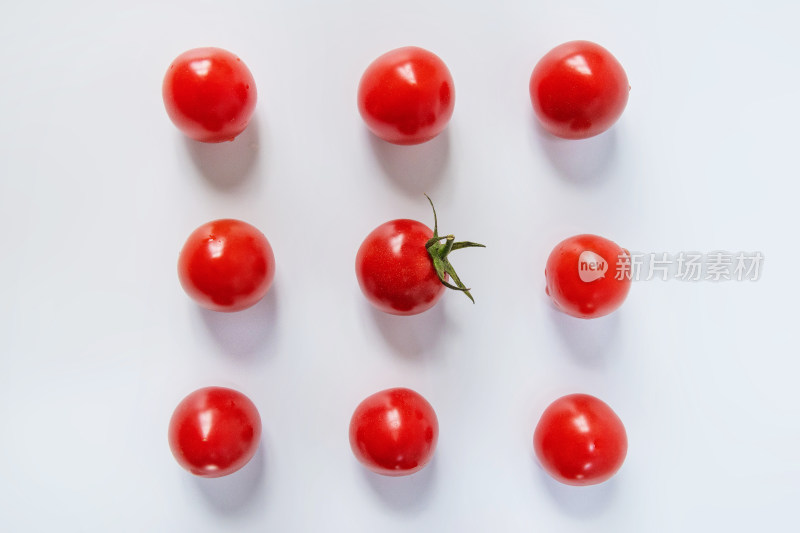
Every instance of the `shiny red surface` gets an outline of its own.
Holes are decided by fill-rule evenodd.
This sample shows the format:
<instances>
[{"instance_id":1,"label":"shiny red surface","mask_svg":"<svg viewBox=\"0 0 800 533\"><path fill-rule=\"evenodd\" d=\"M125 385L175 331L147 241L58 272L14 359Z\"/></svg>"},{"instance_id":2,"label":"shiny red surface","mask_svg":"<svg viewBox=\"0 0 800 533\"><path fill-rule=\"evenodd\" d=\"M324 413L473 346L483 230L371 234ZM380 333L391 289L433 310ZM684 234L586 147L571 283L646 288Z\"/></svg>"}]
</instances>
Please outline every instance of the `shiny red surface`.
<instances>
[{"instance_id":1,"label":"shiny red surface","mask_svg":"<svg viewBox=\"0 0 800 533\"><path fill-rule=\"evenodd\" d=\"M630 259L630 253L610 240L594 235L584 234L568 238L557 245L548 258L545 271L546 283L546 291L557 308L570 315L580 318L597 318L613 312L624 302L630 289L631 281L628 276L618 276L618 267L626 260L619 257ZM608 269L603 277L588 282L581 279L579 271L581 254L586 251L592 252L607 261Z\"/></svg>"},{"instance_id":2,"label":"shiny red surface","mask_svg":"<svg viewBox=\"0 0 800 533\"><path fill-rule=\"evenodd\" d=\"M569 139L581 139L594 136L610 128L621 115L626 106L630 88L625 71L613 55L600 45L586 41L571 41L555 47L538 62L531 75L529 89L534 111L544 129L556 136Z\"/></svg>"},{"instance_id":3,"label":"shiny red surface","mask_svg":"<svg viewBox=\"0 0 800 533\"><path fill-rule=\"evenodd\" d=\"M171 451L179 464L193 474L203 477L221 477L232 473L240 469L254 456L259 444L261 433L261 423L259 414L253 402L243 394L231 389L219 387L207 387L193 392L181 401L175 410L169 424L168 439Z\"/></svg>"},{"instance_id":4,"label":"shiny red surface","mask_svg":"<svg viewBox=\"0 0 800 533\"><path fill-rule=\"evenodd\" d=\"M235 55L223 49L206 47L193 49L178 56L169 67L162 84L162 94L167 113L174 124L186 135L194 140L213 143L233 140L246 128L255 108L257 97L255 81L247 66Z\"/></svg>"},{"instance_id":5,"label":"shiny red surface","mask_svg":"<svg viewBox=\"0 0 800 533\"><path fill-rule=\"evenodd\" d=\"M368 397L359 404L352 417L349 432L351 448L356 457L364 466L377 473L390 476L408 475L418 471L429 462L434 452L438 437L438 421L432 406L418 393L406 388L394 388L379 392Z\"/></svg>"},{"instance_id":6,"label":"shiny red surface","mask_svg":"<svg viewBox=\"0 0 800 533\"><path fill-rule=\"evenodd\" d=\"M233 219L222 219L207 223L199 227L189 236L180 253L178 264L179 279L186 293L200 305L208 309L227 312L243 310L257 303L267 292L274 278L275 262L273 251L265 236L255 227L245 222Z\"/></svg>"},{"instance_id":7,"label":"shiny red surface","mask_svg":"<svg viewBox=\"0 0 800 533\"><path fill-rule=\"evenodd\" d=\"M535 430L533 441L535 453L545 471L558 481L571 485L592 485L605 481L615 474L622 465L627 453L627 435L621 420L609 406L597 398L584 394L572 394L556 400L544 411Z\"/></svg>"},{"instance_id":8,"label":"shiny red surface","mask_svg":"<svg viewBox=\"0 0 800 533\"><path fill-rule=\"evenodd\" d=\"M398 219L381 224L367 236L358 250L356 258L356 273L360 288L370 303L382 311L398 315L411 315L420 313L432 307L442 295L445 289L437 275L425 244L433 235L432 230L420 222L407 219Z\"/></svg>"},{"instance_id":9,"label":"shiny red surface","mask_svg":"<svg viewBox=\"0 0 800 533\"><path fill-rule=\"evenodd\" d=\"M368 66L361 79L358 90L358 102L359 110L368 127L375 135L391 143L405 145L418 144L432 139L445 128L452 115L455 103L455 94L453 80L444 62L434 54L419 47L405 47L393 50L379 57Z\"/></svg>"}]
</instances>

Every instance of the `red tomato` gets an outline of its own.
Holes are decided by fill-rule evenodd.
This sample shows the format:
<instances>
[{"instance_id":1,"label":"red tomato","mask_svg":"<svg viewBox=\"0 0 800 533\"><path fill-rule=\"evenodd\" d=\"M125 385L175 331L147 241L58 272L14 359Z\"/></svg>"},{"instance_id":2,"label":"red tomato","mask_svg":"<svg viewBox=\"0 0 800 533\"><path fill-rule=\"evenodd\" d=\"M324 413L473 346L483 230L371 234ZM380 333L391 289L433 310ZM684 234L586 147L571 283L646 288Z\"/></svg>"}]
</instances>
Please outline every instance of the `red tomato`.
<instances>
[{"instance_id":1,"label":"red tomato","mask_svg":"<svg viewBox=\"0 0 800 533\"><path fill-rule=\"evenodd\" d=\"M573 394L557 399L543 413L534 433L533 442L536 456L547 473L564 484L581 486L597 484L607 480L615 474L622 465L627 453L627 435L621 420L607 404L595 397L584 394Z\"/></svg>"},{"instance_id":2,"label":"red tomato","mask_svg":"<svg viewBox=\"0 0 800 533\"><path fill-rule=\"evenodd\" d=\"M367 236L358 250L356 258L356 273L360 288L370 303L380 310L394 315L414 315L430 309L441 297L445 287L462 291L472 300L471 294L458 277L447 256L451 251L467 247L483 247L483 245L470 242L454 242L454 236L439 237L436 213L434 209L435 226L433 231L421 222L407 219L392 220L379 226ZM449 277L453 279L454 285L448 282Z\"/></svg>"},{"instance_id":3,"label":"red tomato","mask_svg":"<svg viewBox=\"0 0 800 533\"><path fill-rule=\"evenodd\" d=\"M186 135L194 140L213 143L232 140L245 129L254 111L257 97L255 81L248 68L237 56L223 49L207 47L189 50L176 58L169 67L163 82L162 94L167 113L174 124Z\"/></svg>"},{"instance_id":4,"label":"red tomato","mask_svg":"<svg viewBox=\"0 0 800 533\"><path fill-rule=\"evenodd\" d=\"M359 110L369 129L377 136L391 143L403 145L421 144L437 136L446 126L453 113L455 101L454 84L449 71L443 61L433 53L418 47L403 47L391 51L379 57L368 66L361 79L358 90L358 100Z\"/></svg>"},{"instance_id":5,"label":"red tomato","mask_svg":"<svg viewBox=\"0 0 800 533\"><path fill-rule=\"evenodd\" d=\"M557 308L570 315L580 318L597 318L611 313L623 303L630 289L630 253L608 239L594 235L585 234L568 238L557 245L550 254L545 270L546 284L546 291Z\"/></svg>"},{"instance_id":6,"label":"red tomato","mask_svg":"<svg viewBox=\"0 0 800 533\"><path fill-rule=\"evenodd\" d=\"M438 420L432 407L421 395L407 388L392 388L373 394L361 402L356 409L350 422L349 435L351 447L357 459L366 467L379 474L391 476L400 476L415 473L424 467L430 460L434 452L438 437Z\"/></svg>"},{"instance_id":7,"label":"red tomato","mask_svg":"<svg viewBox=\"0 0 800 533\"><path fill-rule=\"evenodd\" d=\"M546 130L556 136L569 139L582 139L594 136L610 128L622 114L627 102L630 88L625 71L615 57L603 47L589 41L573 41L559 45L546 54L535 66L530 81L530 94L536 116Z\"/></svg>"},{"instance_id":8,"label":"red tomato","mask_svg":"<svg viewBox=\"0 0 800 533\"><path fill-rule=\"evenodd\" d=\"M170 421L168 435L169 444L174 457L181 466L193 474L203 477L220 477L233 473L241 468L254 456L259 444L261 433L261 422L259 414L253 402L245 395L235 390L219 387L207 387L195 391L182 400L175 410Z\"/></svg>"},{"instance_id":9,"label":"red tomato","mask_svg":"<svg viewBox=\"0 0 800 533\"><path fill-rule=\"evenodd\" d=\"M272 249L265 236L254 226L235 219L221 219L204 224L191 233L180 253L178 264L179 279L186 293L200 305L210 310L230 312L243 310L256 304L267 292L274 278L275 261Z\"/></svg>"},{"instance_id":10,"label":"red tomato","mask_svg":"<svg viewBox=\"0 0 800 533\"><path fill-rule=\"evenodd\" d=\"M432 230L420 222L405 219L387 222L379 226L368 235L359 249L356 258L356 273L362 292L373 305L382 311L393 314L406 315L418 314L430 308L438 301L445 289L436 273L425 244L433 235Z\"/></svg>"}]
</instances>

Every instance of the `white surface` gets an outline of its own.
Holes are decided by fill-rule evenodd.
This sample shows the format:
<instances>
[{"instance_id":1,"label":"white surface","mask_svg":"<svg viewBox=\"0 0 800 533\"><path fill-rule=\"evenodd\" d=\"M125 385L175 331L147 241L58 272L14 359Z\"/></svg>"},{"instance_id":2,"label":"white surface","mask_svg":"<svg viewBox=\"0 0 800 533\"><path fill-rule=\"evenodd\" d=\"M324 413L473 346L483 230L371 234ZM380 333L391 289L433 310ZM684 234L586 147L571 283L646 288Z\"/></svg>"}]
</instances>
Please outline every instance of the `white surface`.
<instances>
[{"instance_id":1,"label":"white surface","mask_svg":"<svg viewBox=\"0 0 800 533\"><path fill-rule=\"evenodd\" d=\"M145 2L17 3L0 17L0 223L3 229L0 310L0 530L117 532L320 531L548 531L567 532L786 531L795 520L799 428L797 322L799 245L797 241L798 3L669 1L477 2L407 0L400 2ZM549 251L560 239L581 232L600 233L635 251L761 251L765 257L763 279L754 283L638 282L620 312L596 322L577 321L554 312L544 296L543 267ZM458 253L456 266L478 302L450 293L432 312L413 318L394 318L372 311L359 292L352 267L357 246L373 227L392 218L432 219L423 192L435 198L443 230L490 246ZM576 38L595 40L610 49L624 65L633 87L627 109L613 131L583 143L547 138L534 123L526 85L535 62L554 45ZM411 44L431 49L446 61L456 82L456 112L444 136L417 148L392 147L370 137L355 108L356 86L366 64L390 48ZM175 273L178 249L195 226L223 215L245 219L265 231L277 255L277 281L265 302L242 314L220 315L199 310L182 292ZM234 144L200 146L181 137L162 109L160 83L168 63L183 50L201 45L222 46L242 56L257 80L259 96L255 122ZM631 443L627 461L614 481L594 488L569 488L548 480L533 461L531 438L539 414L552 399L567 392L589 392L606 400L625 422ZM244 470L220 480L197 480L179 468L169 453L165 434L172 409L186 393L208 384L230 385L250 395L260 410L265 430L260 456ZM415 477L386 480L363 471L350 452L346 430L354 406L369 393L394 385L411 386L429 399L439 413L441 436L434 463Z\"/></svg>"}]
</instances>

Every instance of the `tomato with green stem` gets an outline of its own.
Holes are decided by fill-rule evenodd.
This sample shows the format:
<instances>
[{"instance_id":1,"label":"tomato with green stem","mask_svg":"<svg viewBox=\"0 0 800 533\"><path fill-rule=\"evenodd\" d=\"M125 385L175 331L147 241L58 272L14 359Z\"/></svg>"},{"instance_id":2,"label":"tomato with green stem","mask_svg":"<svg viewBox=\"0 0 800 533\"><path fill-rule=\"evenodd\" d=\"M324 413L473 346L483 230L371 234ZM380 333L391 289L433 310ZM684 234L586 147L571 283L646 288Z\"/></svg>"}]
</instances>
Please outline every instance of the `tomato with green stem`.
<instances>
[{"instance_id":1,"label":"tomato with green stem","mask_svg":"<svg viewBox=\"0 0 800 533\"><path fill-rule=\"evenodd\" d=\"M434 213L434 230L419 221L407 219L392 220L377 227L365 239L358 250L356 258L356 273L359 285L367 300L379 310L396 315L413 315L426 311L436 304L446 287L462 292L474 302L470 289L465 286L456 273L448 257L452 251L472 247L484 247L484 245L467 241L456 242L453 235L440 236L438 232L438 219L431 199L426 195Z\"/></svg>"}]
</instances>

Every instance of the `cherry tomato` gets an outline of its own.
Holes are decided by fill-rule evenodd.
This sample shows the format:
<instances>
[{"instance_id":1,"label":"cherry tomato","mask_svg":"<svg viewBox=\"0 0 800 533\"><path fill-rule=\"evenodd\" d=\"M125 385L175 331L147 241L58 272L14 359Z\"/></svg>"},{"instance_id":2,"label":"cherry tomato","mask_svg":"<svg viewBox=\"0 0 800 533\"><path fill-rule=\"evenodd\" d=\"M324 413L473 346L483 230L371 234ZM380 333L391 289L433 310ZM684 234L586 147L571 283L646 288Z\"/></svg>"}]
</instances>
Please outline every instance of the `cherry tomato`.
<instances>
[{"instance_id":1,"label":"cherry tomato","mask_svg":"<svg viewBox=\"0 0 800 533\"><path fill-rule=\"evenodd\" d=\"M582 139L594 136L610 128L621 115L627 103L630 88L625 71L615 57L603 47L589 41L571 41L555 47L539 61L532 72L529 89L535 114L545 129L553 135L568 139Z\"/></svg>"},{"instance_id":2,"label":"cherry tomato","mask_svg":"<svg viewBox=\"0 0 800 533\"><path fill-rule=\"evenodd\" d=\"M178 264L179 279L186 293L200 305L210 310L229 312L242 310L256 304L267 292L274 278L275 261L272 249L265 236L255 227L245 222L233 219L221 219L204 224L190 234L180 253Z\"/></svg>"},{"instance_id":3,"label":"cherry tomato","mask_svg":"<svg viewBox=\"0 0 800 533\"><path fill-rule=\"evenodd\" d=\"M384 312L400 315L411 315L420 313L430 308L438 301L445 289L436 273L425 244L433 235L433 231L423 223L407 219L400 219L387 222L379 226L368 235L359 249L356 258L356 268L357 276L362 292L373 305Z\"/></svg>"},{"instance_id":4,"label":"cherry tomato","mask_svg":"<svg viewBox=\"0 0 800 533\"><path fill-rule=\"evenodd\" d=\"M182 400L176 408L169 423L168 439L172 453L179 464L193 474L203 477L221 477L239 470L253 457L258 447L262 428L259 414L253 402L245 395L235 390L221 387L207 387L195 391Z\"/></svg>"},{"instance_id":5,"label":"cherry tomato","mask_svg":"<svg viewBox=\"0 0 800 533\"><path fill-rule=\"evenodd\" d=\"M454 84L450 73L443 61L433 53L418 47L404 47L390 51L379 57L368 66L361 79L358 90L358 102L359 110L369 129L377 136L391 143L403 145L421 144L437 136L446 126L452 115L455 103Z\"/></svg>"},{"instance_id":6,"label":"cherry tomato","mask_svg":"<svg viewBox=\"0 0 800 533\"><path fill-rule=\"evenodd\" d=\"M189 50L176 58L169 67L162 84L162 94L167 113L174 124L187 136L197 141L214 143L232 140L245 129L254 111L257 97L255 81L247 66L235 54L219 48L206 47Z\"/></svg>"},{"instance_id":7,"label":"cherry tomato","mask_svg":"<svg viewBox=\"0 0 800 533\"><path fill-rule=\"evenodd\" d=\"M434 208L435 227L433 231L421 222L407 219L392 220L377 227L365 239L357 252L356 261L356 273L360 288L370 303L380 310L394 315L413 315L426 311L438 301L446 287L464 292L472 300L471 294L458 277L448 259L448 254L453 250L468 247L483 247L483 245L470 242L455 242L452 235L439 237L436 213ZM448 282L451 277L455 285Z\"/></svg>"},{"instance_id":8,"label":"cherry tomato","mask_svg":"<svg viewBox=\"0 0 800 533\"><path fill-rule=\"evenodd\" d=\"M550 254L545 270L546 284L546 291L557 308L570 315L580 318L597 318L611 313L623 303L629 291L631 283L629 252L608 239L594 235L583 234L568 238L557 245Z\"/></svg>"},{"instance_id":9,"label":"cherry tomato","mask_svg":"<svg viewBox=\"0 0 800 533\"><path fill-rule=\"evenodd\" d=\"M349 435L351 447L357 459L366 467L379 474L391 476L399 476L411 474L420 470L429 462L434 452L438 437L438 420L432 407L421 395L407 388L393 388L379 392L368 397L359 404L354 413L350 422Z\"/></svg>"},{"instance_id":10,"label":"cherry tomato","mask_svg":"<svg viewBox=\"0 0 800 533\"><path fill-rule=\"evenodd\" d=\"M596 484L606 481L616 473L622 465L627 453L627 435L621 420L607 404L595 397L584 394L572 394L557 399L544 411L535 430L533 440L535 453L544 470L555 479L565 484L582 486Z\"/></svg>"}]
</instances>

